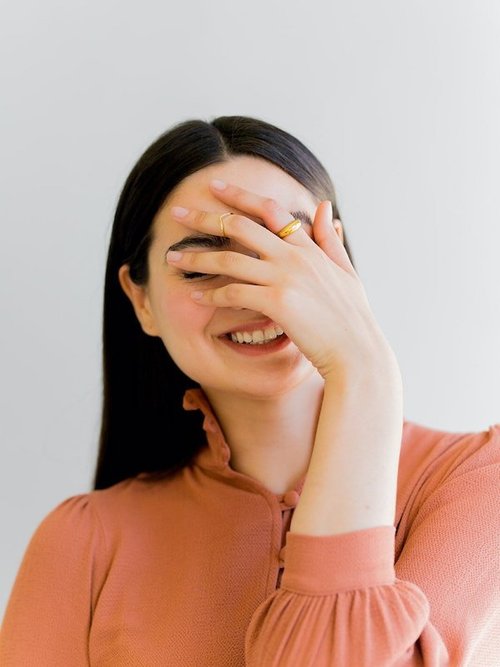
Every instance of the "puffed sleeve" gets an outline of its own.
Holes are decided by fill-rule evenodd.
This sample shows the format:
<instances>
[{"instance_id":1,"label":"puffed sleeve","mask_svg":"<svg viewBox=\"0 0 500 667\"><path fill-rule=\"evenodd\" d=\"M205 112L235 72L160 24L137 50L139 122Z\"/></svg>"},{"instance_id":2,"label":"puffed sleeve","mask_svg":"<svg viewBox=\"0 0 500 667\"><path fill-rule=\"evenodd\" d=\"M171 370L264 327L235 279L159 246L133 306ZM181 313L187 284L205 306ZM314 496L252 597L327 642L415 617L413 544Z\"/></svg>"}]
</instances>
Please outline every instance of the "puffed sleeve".
<instances>
[{"instance_id":1,"label":"puffed sleeve","mask_svg":"<svg viewBox=\"0 0 500 667\"><path fill-rule=\"evenodd\" d=\"M103 547L103 533L98 519L91 505L89 494L82 494L67 499L53 509L41 522L35 531L26 549L13 586L4 616L0 633L0 666L7 667L82 667L89 665L88 648L89 631L97 592L96 580L103 574L97 571L99 559L95 557Z\"/></svg>"},{"instance_id":2,"label":"puffed sleeve","mask_svg":"<svg viewBox=\"0 0 500 667\"><path fill-rule=\"evenodd\" d=\"M313 536L291 533L287 534L284 572L281 587L262 603L254 614L246 635L246 667L365 667L458 666L490 667L500 664L500 458L500 428L491 428L484 445L465 459L449 467L436 484L423 491L398 560L394 566L394 528L385 526L335 536Z\"/></svg>"}]
</instances>

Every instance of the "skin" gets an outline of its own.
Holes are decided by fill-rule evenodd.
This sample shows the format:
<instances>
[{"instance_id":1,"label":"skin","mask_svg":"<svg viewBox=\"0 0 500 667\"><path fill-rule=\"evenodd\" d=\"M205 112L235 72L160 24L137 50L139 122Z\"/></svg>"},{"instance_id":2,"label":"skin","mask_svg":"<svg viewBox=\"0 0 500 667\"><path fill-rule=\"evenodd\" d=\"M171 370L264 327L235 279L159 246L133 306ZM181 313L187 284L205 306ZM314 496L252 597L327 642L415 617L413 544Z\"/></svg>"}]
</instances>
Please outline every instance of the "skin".
<instances>
[{"instance_id":1,"label":"skin","mask_svg":"<svg viewBox=\"0 0 500 667\"><path fill-rule=\"evenodd\" d=\"M374 317L362 285L342 244L342 223L333 221L330 202L319 202L300 184L273 164L246 155L201 170L187 177L169 196L153 222L154 235L148 259L150 276L146 286L136 286L130 278L127 265L121 266L118 277L146 334L160 337L176 363L205 390L232 450L231 467L256 479L276 493L284 493L306 474L303 491L289 530L311 534L332 534L392 523L403 416L401 378L395 357ZM223 220L229 246L213 249L200 246L166 254L169 248L191 234L221 236L220 213L233 212ZM277 324L286 334L268 344L254 346L234 344L227 336L228 332L272 329ZM305 211L313 221L282 240L275 234L293 219L292 211ZM184 276L186 271L205 274L189 281ZM222 190L214 186L213 178L226 183Z\"/></svg>"}]
</instances>

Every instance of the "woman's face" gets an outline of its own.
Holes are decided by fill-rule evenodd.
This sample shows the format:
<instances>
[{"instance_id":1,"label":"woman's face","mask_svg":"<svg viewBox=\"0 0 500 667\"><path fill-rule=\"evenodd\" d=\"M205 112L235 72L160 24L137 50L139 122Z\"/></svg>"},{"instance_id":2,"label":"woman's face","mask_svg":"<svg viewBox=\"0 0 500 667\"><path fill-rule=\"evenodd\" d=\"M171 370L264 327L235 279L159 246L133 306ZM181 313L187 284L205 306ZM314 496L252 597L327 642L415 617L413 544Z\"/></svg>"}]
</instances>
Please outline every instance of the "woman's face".
<instances>
[{"instance_id":1,"label":"woman's face","mask_svg":"<svg viewBox=\"0 0 500 667\"><path fill-rule=\"evenodd\" d=\"M197 304L190 296L193 291L221 286L236 279L223 276L198 276L190 277L177 267L167 264L165 254L171 246L192 235L193 231L176 221L169 212L172 205L221 214L229 210L252 217L235 209L229 209L209 191L209 183L214 177L266 197L271 197L290 212L305 211L313 220L318 203L309 191L282 170L265 160L248 156L239 156L229 161L204 168L186 178L171 193L154 219L153 236L148 259L149 280L146 286L140 287L133 285L127 275L127 266L120 270L120 282L131 299L143 329L149 334L159 336L173 359L183 372L197 382L209 393L216 391L246 394L254 396L277 395L285 392L316 372L290 340L286 346L235 344L227 333L264 331L273 328L273 322L261 313L243 309L215 307ZM238 252L253 254L246 249L231 242L230 249ZM204 252L206 247L189 245L188 251Z\"/></svg>"}]
</instances>

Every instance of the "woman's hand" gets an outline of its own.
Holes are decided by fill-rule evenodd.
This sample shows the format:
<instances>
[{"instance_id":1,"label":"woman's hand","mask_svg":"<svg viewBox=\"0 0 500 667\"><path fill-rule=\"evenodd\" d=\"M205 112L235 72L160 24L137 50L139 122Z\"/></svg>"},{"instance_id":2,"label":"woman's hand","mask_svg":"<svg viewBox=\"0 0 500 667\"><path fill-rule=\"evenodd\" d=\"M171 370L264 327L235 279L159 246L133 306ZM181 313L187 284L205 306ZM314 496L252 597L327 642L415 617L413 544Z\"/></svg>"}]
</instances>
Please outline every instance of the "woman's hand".
<instances>
[{"instance_id":1,"label":"woman's hand","mask_svg":"<svg viewBox=\"0 0 500 667\"><path fill-rule=\"evenodd\" d=\"M253 253L251 254L229 250L184 252L174 260L167 254L167 260L184 269L195 272L224 275L231 279L223 286L199 289L192 295L199 303L219 307L245 308L264 314L280 326L324 377L350 365L363 365L370 357L390 349L373 315L362 284L351 263L334 226L330 202L324 201L317 207L311 230L304 226L282 240L275 234L294 218L275 201L230 184L221 189L211 188L211 193L229 208L236 209L262 221L263 225L248 217L236 214L224 218L224 234ZM175 218L189 228L212 235L222 235L219 214L190 209L189 214Z\"/></svg>"},{"instance_id":2,"label":"woman's hand","mask_svg":"<svg viewBox=\"0 0 500 667\"><path fill-rule=\"evenodd\" d=\"M372 313L364 289L334 228L329 203L321 202L315 212L312 229L308 232L304 226L282 240L275 234L292 220L292 215L276 202L229 184L225 189L212 192L229 210L235 209L248 215L235 214L224 218L224 234L250 252L225 251L184 253L174 262L184 270L228 276L227 282L214 288L199 289L194 296L199 303L222 307L246 308L263 313L278 324L325 378L323 398L305 484L290 527L291 532L314 535L332 535L393 523L398 461L402 430L402 387L399 366ZM178 220L190 228L211 235L221 235L220 214L193 210ZM261 220L263 225L250 218Z\"/></svg>"}]
</instances>

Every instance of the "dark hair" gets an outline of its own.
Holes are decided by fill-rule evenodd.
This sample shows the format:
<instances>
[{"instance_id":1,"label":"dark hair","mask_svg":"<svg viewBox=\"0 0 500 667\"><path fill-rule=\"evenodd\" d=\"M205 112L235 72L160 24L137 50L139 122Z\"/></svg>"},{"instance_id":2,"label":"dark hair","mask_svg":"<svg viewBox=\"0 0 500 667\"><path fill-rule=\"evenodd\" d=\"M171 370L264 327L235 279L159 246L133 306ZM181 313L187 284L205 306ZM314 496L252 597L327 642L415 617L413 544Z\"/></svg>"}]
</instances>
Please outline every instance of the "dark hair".
<instances>
[{"instance_id":1,"label":"dark hair","mask_svg":"<svg viewBox=\"0 0 500 667\"><path fill-rule=\"evenodd\" d=\"M118 270L124 264L128 264L132 281L143 286L148 280L148 256L154 217L171 191L187 176L209 165L224 162L232 156L247 155L263 158L284 170L320 200L330 199L335 217L340 219L333 184L326 170L308 148L295 137L271 124L258 119L240 116L224 116L211 121L189 120L178 124L158 137L145 151L133 167L123 186L115 212L106 266L103 311L103 403L98 455L93 483L93 489L102 489L142 472L151 473L152 480L164 477L186 466L206 442L202 426L202 414L198 411L185 411L182 406L185 390L198 385L180 370L170 357L161 339L143 333L132 306L118 281ZM352 255L344 232L344 245L352 263Z\"/></svg>"}]
</instances>

